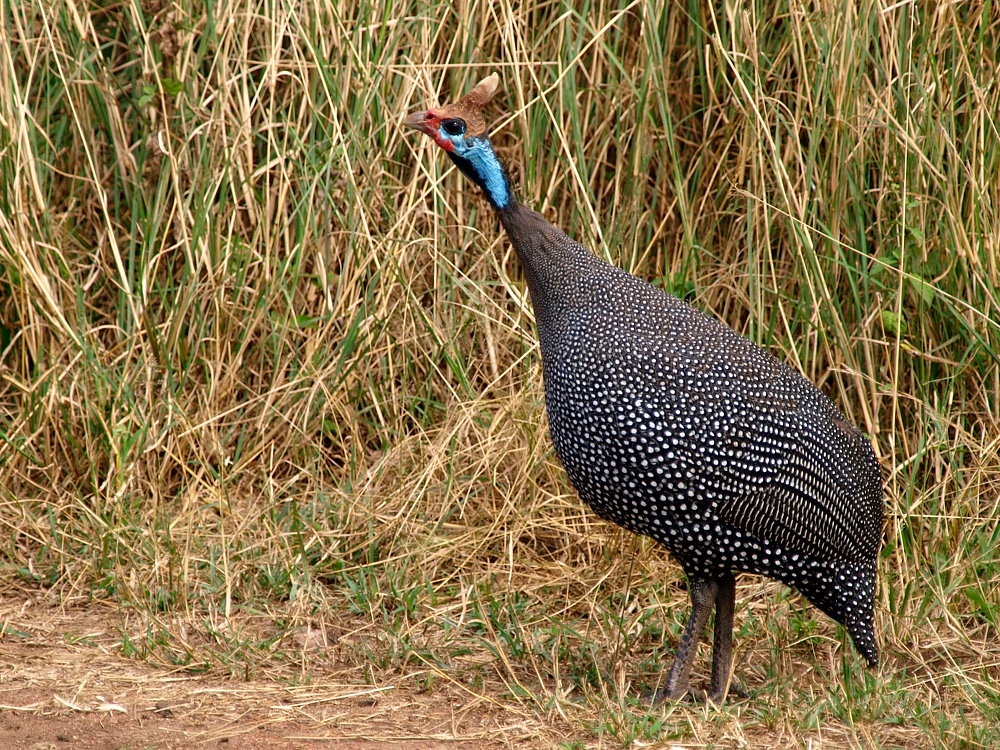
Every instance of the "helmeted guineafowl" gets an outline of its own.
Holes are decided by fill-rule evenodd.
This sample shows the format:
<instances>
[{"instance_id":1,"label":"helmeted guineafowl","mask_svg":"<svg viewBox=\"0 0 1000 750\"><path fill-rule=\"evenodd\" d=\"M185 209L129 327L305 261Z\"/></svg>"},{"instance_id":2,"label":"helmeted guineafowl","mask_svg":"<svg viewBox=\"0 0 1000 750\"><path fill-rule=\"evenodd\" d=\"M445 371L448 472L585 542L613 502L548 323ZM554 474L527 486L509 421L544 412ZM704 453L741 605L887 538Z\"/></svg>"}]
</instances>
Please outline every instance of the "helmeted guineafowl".
<instances>
[{"instance_id":1,"label":"helmeted guineafowl","mask_svg":"<svg viewBox=\"0 0 1000 750\"><path fill-rule=\"evenodd\" d=\"M428 134L484 193L506 231L522 263L536 317L542 359L546 406L554 446L574 487L599 516L660 542L675 556L688 576L693 608L667 679L655 697L678 698L687 691L693 658L712 609L716 608L710 700L723 701L731 681L735 570L761 574L795 587L820 609L847 627L857 648L872 667L878 659L873 623L876 566L883 524L882 486L879 465L869 442L812 383L756 345L682 301L605 262L513 198L510 181L489 140L482 110L499 85L496 73L482 81L457 103L408 115L403 124Z\"/></svg>"}]
</instances>

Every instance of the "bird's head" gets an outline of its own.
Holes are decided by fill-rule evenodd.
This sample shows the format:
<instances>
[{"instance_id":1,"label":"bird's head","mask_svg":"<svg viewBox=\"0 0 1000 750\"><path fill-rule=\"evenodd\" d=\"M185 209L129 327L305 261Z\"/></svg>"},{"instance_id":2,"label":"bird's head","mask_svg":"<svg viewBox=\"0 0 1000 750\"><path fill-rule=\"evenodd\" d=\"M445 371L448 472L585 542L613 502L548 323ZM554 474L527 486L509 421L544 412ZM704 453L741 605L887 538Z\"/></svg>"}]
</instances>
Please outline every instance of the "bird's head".
<instances>
[{"instance_id":1,"label":"bird's head","mask_svg":"<svg viewBox=\"0 0 1000 750\"><path fill-rule=\"evenodd\" d=\"M506 173L495 154L487 134L483 109L498 89L499 77L494 73L481 81L457 102L410 114L403 119L403 124L424 133L432 138L439 147L443 149L464 174L482 188L495 208L504 208L511 199L509 183Z\"/></svg>"}]
</instances>

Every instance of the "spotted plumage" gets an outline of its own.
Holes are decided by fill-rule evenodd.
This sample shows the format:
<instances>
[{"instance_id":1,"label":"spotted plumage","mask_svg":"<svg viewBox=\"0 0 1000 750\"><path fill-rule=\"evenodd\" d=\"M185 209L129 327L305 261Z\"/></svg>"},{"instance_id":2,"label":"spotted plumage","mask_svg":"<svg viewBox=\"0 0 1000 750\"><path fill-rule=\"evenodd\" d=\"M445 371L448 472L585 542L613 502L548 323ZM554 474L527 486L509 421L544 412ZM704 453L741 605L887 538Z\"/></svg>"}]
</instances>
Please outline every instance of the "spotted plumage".
<instances>
[{"instance_id":1,"label":"spotted plumage","mask_svg":"<svg viewBox=\"0 0 1000 750\"><path fill-rule=\"evenodd\" d=\"M869 442L813 384L765 351L684 302L603 261L513 198L509 183L483 128L466 137L442 130L462 130L453 120L482 123L481 109L497 87L493 75L455 105L410 115L404 122L433 136L466 175L484 189L522 262L536 315L550 428L555 449L580 496L601 517L660 542L678 559L690 581L693 611L661 695L674 698L686 692L694 652L713 606L716 610L711 699L724 699L731 681L731 638L736 570L761 574L795 587L830 617L846 625L860 653L874 666L879 658L872 625L876 570L883 520L880 469Z\"/></svg>"}]
</instances>

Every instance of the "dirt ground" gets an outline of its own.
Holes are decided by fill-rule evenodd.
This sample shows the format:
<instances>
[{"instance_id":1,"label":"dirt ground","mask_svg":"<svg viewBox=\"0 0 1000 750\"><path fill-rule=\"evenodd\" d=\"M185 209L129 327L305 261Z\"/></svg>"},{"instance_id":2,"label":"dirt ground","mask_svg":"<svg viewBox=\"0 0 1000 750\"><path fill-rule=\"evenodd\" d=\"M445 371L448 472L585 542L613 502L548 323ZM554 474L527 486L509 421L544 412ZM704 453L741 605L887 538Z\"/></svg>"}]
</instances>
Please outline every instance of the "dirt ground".
<instances>
[{"instance_id":1,"label":"dirt ground","mask_svg":"<svg viewBox=\"0 0 1000 750\"><path fill-rule=\"evenodd\" d=\"M453 686L438 684L428 694L389 685L335 684L317 680L303 686L289 685L287 680L229 680L158 669L141 660L122 657L116 614L89 610L68 612L4 598L0 604L0 748L14 750L117 750L207 748L238 750L318 748L424 750L447 748L551 747L560 741L538 719Z\"/></svg>"}]
</instances>

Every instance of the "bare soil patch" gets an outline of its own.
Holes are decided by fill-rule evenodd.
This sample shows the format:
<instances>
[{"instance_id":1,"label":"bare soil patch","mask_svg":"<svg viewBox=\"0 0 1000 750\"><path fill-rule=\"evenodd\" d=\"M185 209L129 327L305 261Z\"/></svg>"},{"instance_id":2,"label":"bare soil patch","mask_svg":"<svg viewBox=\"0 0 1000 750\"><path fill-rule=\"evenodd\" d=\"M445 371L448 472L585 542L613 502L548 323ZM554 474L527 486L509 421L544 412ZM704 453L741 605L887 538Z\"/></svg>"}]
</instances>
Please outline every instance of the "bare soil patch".
<instances>
[{"instance_id":1,"label":"bare soil patch","mask_svg":"<svg viewBox=\"0 0 1000 750\"><path fill-rule=\"evenodd\" d=\"M15 750L127 750L143 748L169 749L214 747L236 750L333 747L354 750L382 747L416 750L443 748L547 747L553 745L551 730L534 718L447 684L438 684L430 694L390 685L378 686L315 678L303 686L267 680L239 680L161 670L143 661L122 656L115 612L54 610L9 600L0 603L3 626L0 654L0 747Z\"/></svg>"}]
</instances>

